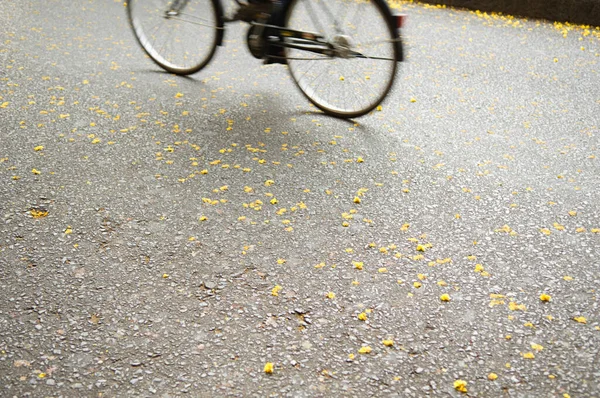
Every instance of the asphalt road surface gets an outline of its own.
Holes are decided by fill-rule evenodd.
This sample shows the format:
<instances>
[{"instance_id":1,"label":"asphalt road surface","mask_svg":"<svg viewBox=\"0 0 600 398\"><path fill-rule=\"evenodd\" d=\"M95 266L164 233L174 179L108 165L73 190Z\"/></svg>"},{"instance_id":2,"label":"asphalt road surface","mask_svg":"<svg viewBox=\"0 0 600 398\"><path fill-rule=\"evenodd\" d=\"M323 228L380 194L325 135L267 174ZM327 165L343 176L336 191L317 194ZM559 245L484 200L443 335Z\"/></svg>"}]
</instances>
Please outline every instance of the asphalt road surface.
<instances>
[{"instance_id":1,"label":"asphalt road surface","mask_svg":"<svg viewBox=\"0 0 600 398\"><path fill-rule=\"evenodd\" d=\"M410 16L404 33L409 57L401 66L396 86L379 111L349 122L325 116L307 103L281 65L264 66L246 51L244 25L228 26L225 45L206 69L188 79L162 73L137 46L127 24L122 2L107 0L2 1L0 11L0 397L291 396L305 397L372 396L585 397L600 396L600 149L600 30L404 3L393 4Z\"/></svg>"}]
</instances>

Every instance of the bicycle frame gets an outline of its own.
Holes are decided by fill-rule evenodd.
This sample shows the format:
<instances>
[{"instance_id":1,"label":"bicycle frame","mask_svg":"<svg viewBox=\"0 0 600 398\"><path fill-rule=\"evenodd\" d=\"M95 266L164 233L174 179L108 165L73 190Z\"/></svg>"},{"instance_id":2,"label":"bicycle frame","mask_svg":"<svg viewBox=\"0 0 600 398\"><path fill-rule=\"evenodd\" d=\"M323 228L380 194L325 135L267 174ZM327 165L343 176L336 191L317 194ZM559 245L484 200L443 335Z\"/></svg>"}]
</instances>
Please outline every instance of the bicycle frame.
<instances>
[{"instance_id":1,"label":"bicycle frame","mask_svg":"<svg viewBox=\"0 0 600 398\"><path fill-rule=\"evenodd\" d=\"M269 47L292 48L333 57L350 58L360 58L385 59L376 57L368 57L358 52L345 49L343 46L336 46L329 42L322 36L315 33L288 29L284 27L285 17L292 0L280 0L276 7L274 12L265 23L252 22L251 25L260 27L263 34ZM223 15L221 0L217 0L220 10L218 20L218 24L219 34L217 38L217 45L223 46L224 25L226 21ZM171 12L178 16L187 4L189 0L175 0L171 10L166 13L169 17ZM391 24L399 30L403 27L406 16L402 14L396 15L390 13ZM401 40L397 39L398 52L399 56L397 61L401 63L404 59L404 54ZM280 58L271 54L268 49L265 57ZM340 30L336 23L336 30ZM234 1L239 4L239 0Z\"/></svg>"}]
</instances>

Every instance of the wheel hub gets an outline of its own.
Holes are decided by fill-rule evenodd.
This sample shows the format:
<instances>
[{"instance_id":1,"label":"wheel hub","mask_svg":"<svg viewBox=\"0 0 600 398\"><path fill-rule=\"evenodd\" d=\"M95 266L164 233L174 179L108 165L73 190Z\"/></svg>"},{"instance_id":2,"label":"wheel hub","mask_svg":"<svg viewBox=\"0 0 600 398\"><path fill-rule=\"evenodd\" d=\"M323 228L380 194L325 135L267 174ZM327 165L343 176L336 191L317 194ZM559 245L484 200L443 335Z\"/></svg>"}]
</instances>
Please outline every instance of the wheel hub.
<instances>
[{"instance_id":1,"label":"wheel hub","mask_svg":"<svg viewBox=\"0 0 600 398\"><path fill-rule=\"evenodd\" d=\"M251 25L248 31L247 36L247 41L248 47L251 53L254 57L258 59L262 59L265 54L265 40L263 35L262 28L256 25Z\"/></svg>"},{"instance_id":2,"label":"wheel hub","mask_svg":"<svg viewBox=\"0 0 600 398\"><path fill-rule=\"evenodd\" d=\"M331 43L333 46L335 56L343 58L349 58L352 51L352 45L350 37L346 35L335 35L332 40Z\"/></svg>"}]
</instances>

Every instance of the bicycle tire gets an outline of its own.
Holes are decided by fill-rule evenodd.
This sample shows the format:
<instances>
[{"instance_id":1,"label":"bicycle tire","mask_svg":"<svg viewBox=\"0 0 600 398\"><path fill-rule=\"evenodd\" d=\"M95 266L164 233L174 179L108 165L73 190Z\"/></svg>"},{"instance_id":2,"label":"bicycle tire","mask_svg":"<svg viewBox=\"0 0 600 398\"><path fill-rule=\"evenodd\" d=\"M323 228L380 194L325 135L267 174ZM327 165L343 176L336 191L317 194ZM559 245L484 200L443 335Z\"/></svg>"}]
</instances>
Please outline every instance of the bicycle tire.
<instances>
[{"instance_id":1,"label":"bicycle tire","mask_svg":"<svg viewBox=\"0 0 600 398\"><path fill-rule=\"evenodd\" d=\"M384 0L292 0L287 7L284 26L289 29L307 31L320 34L327 41L341 43L356 50L367 51L366 58L343 58L326 56L284 46L284 52L292 79L306 98L325 113L340 118L353 118L362 116L372 111L385 99L393 85L396 75L398 62L402 59L400 40L392 15ZM331 25L314 20L340 17L336 13L323 11L336 6L340 8L341 15L346 15L351 8L356 8L350 21L342 20L343 29L337 27L343 34L332 32ZM366 49L372 42L363 42L361 35L370 35L372 32L384 36L377 42L382 44L376 49ZM318 13L310 10L313 6L322 10ZM301 7L304 7L305 13L314 15L304 15ZM367 57L386 58L381 60ZM325 70L317 72L323 66ZM364 88L367 93L360 93Z\"/></svg>"},{"instance_id":2,"label":"bicycle tire","mask_svg":"<svg viewBox=\"0 0 600 398\"><path fill-rule=\"evenodd\" d=\"M172 16L166 16L170 9L181 2L174 0L129 0L126 7L129 24L138 43L154 63L169 72L179 75L189 75L197 72L206 66L214 56L217 46L221 44L224 24L222 6L219 0L182 0L185 4L182 11L175 12L171 11ZM200 45L191 42L197 39L202 39ZM183 54L176 54L180 49Z\"/></svg>"}]
</instances>

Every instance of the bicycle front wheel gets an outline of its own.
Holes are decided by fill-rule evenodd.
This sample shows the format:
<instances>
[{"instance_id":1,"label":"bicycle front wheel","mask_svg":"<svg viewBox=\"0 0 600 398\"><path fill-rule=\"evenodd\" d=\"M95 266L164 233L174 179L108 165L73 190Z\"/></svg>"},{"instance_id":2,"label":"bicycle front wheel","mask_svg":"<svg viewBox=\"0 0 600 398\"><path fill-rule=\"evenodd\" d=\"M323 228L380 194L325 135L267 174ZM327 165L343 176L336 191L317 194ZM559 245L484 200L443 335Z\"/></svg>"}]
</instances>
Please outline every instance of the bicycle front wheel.
<instances>
[{"instance_id":1,"label":"bicycle front wheel","mask_svg":"<svg viewBox=\"0 0 600 398\"><path fill-rule=\"evenodd\" d=\"M154 62L167 71L181 75L188 75L198 71L208 64L215 52L222 30L222 14L218 0L130 0L127 4L127 13L130 25L139 43L146 53Z\"/></svg>"},{"instance_id":2,"label":"bicycle front wheel","mask_svg":"<svg viewBox=\"0 0 600 398\"><path fill-rule=\"evenodd\" d=\"M294 48L284 45L288 66L294 81L306 97L315 105L326 113L337 117L348 118L361 116L369 112L379 105L392 87L400 54L398 48L399 38L388 9L383 0L292 0L287 11L285 27L291 30L316 33L322 37L323 45L303 45L301 39ZM321 47L319 52L310 50L312 49Z\"/></svg>"}]
</instances>

